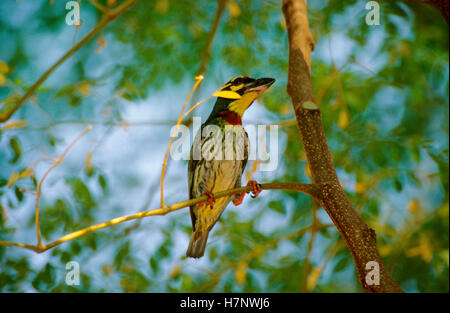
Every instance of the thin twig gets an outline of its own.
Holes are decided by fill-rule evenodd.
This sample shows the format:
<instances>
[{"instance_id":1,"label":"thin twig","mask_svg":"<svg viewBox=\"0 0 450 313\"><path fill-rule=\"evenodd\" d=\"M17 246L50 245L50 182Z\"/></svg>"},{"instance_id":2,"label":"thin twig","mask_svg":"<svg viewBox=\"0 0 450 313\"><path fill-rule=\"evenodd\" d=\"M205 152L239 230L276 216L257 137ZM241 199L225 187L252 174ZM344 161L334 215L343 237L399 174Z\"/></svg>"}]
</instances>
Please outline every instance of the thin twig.
<instances>
[{"instance_id":1,"label":"thin twig","mask_svg":"<svg viewBox=\"0 0 450 313\"><path fill-rule=\"evenodd\" d=\"M161 197L160 199L161 207L165 207L164 200L164 192L163 194L164 186L164 181L167 162L168 155L172 144L179 127L183 118L183 114L190 99L193 93L198 86L202 81L205 78L201 75L195 77L196 81L189 94L183 106L179 116L177 122L175 129L171 137L169 144L167 148L162 166L161 179Z\"/></svg>"},{"instance_id":2,"label":"thin twig","mask_svg":"<svg viewBox=\"0 0 450 313\"><path fill-rule=\"evenodd\" d=\"M96 8L105 13L107 10L107 8L95 0L89 0L89 2L91 2Z\"/></svg>"},{"instance_id":3,"label":"thin twig","mask_svg":"<svg viewBox=\"0 0 450 313\"><path fill-rule=\"evenodd\" d=\"M9 109L4 112L0 112L0 123L7 121L21 106L39 87L48 77L48 76L66 60L78 50L87 42L97 34L97 33L114 20L120 15L127 9L136 3L139 0L128 0L116 8L111 10L106 11L99 23L82 39L74 46L68 51L53 65L37 80L17 102Z\"/></svg>"},{"instance_id":4,"label":"thin twig","mask_svg":"<svg viewBox=\"0 0 450 313\"><path fill-rule=\"evenodd\" d=\"M74 146L76 142L88 132L92 129L92 126L90 125L80 134L76 137L64 151L62 155L54 161L53 165L47 169L37 186L36 196L35 217L36 227L37 239L38 243L37 246L42 249L42 242L39 222L40 218L39 212L40 202L40 198L42 190L42 185L47 177L53 169L57 167L63 160L72 147Z\"/></svg>"},{"instance_id":5,"label":"thin twig","mask_svg":"<svg viewBox=\"0 0 450 313\"><path fill-rule=\"evenodd\" d=\"M198 102L194 105L188 110L186 111L182 117L182 120L191 112L196 108L207 100L214 96L214 94L224 88L225 88L231 84L228 84L224 86L219 88L218 90L202 100Z\"/></svg>"},{"instance_id":6,"label":"thin twig","mask_svg":"<svg viewBox=\"0 0 450 313\"><path fill-rule=\"evenodd\" d=\"M158 215L162 216L189 206L194 205L207 200L207 196L200 197L184 201L168 206L115 218L106 222L87 227L68 234L50 243L36 246L21 243L17 243L6 241L0 241L0 245L21 247L27 249L40 253L44 252L65 242L78 238L95 231L128 221L139 219L150 216L154 216ZM287 190L299 192L307 194L313 197L317 200L321 199L322 192L319 186L311 184L297 183L287 183L275 182L273 183L261 184L261 190ZM215 199L245 192L251 192L253 189L252 185L243 187L231 189L215 193L214 195Z\"/></svg>"},{"instance_id":7,"label":"thin twig","mask_svg":"<svg viewBox=\"0 0 450 313\"><path fill-rule=\"evenodd\" d=\"M201 60L200 65L197 71L197 75L205 75L207 71L211 56L212 45L222 16L224 11L227 0L217 0L218 4L216 12L213 20L211 25L206 44L204 48L203 53ZM200 92L201 86L194 92L192 99L192 103L196 103Z\"/></svg>"}]
</instances>

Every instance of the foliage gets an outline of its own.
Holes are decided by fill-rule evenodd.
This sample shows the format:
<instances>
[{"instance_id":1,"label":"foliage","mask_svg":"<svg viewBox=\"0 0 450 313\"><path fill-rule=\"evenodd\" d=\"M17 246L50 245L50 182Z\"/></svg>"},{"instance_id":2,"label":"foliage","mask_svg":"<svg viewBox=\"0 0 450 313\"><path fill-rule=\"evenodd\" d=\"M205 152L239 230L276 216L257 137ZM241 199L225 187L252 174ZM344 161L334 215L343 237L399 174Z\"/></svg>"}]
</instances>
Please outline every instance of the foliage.
<instances>
[{"instance_id":1,"label":"foliage","mask_svg":"<svg viewBox=\"0 0 450 313\"><path fill-rule=\"evenodd\" d=\"M0 127L0 239L35 243L34 205L36 184L49 166L43 158L56 158L86 124L94 124L94 130L80 141L44 184L41 202L41 230L44 240L49 241L79 228L144 209L158 207L160 170L170 131L200 65L217 4L213 1L158 0L138 2L56 70L10 120ZM315 94L321 106L327 138L340 179L351 200L369 226L376 230L379 249L394 278L408 292L449 292L448 103L449 99L448 26L437 11L425 5L390 1L381 2L381 26L368 26L365 22L365 1L308 1L310 24L316 43L312 61L312 78ZM245 200L240 207L229 206L211 235L204 258L198 261L186 260L184 255L191 229L187 210L108 228L66 243L40 255L18 248L0 246L0 291L116 291L139 292L151 291L192 292L196 291L297 292L361 291L350 254L323 209L317 209L307 196L292 192L264 191L259 198ZM204 97L235 75L276 77L277 81L272 90L247 112L243 122L271 124L295 118L285 88L287 76L287 39L279 1L229 0L211 49L212 54L201 92ZM65 24L65 1L8 1L0 2L0 41L9 43L0 47L0 109L10 106L49 66L99 22L102 12L84 0L81 7L82 27L76 28ZM251 173L259 181L309 181L305 156L296 126L280 127L279 164L276 171ZM187 198L186 162L171 160L165 184L166 203L174 203ZM80 262L81 281L79 286L67 286L65 264L70 261ZM298 233L313 223L313 211L323 228ZM205 118L212 104L210 100L194 113Z\"/></svg>"}]
</instances>

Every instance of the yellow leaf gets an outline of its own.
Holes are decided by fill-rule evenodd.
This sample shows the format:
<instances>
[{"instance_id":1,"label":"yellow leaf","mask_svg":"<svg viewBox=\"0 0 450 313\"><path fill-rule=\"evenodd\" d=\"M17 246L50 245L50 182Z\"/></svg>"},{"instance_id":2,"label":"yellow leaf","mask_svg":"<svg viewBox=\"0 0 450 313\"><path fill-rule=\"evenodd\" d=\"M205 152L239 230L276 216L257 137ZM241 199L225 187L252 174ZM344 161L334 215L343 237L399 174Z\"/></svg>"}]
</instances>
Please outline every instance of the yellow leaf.
<instances>
[{"instance_id":1,"label":"yellow leaf","mask_svg":"<svg viewBox=\"0 0 450 313\"><path fill-rule=\"evenodd\" d=\"M2 128L4 129L8 129L24 127L27 125L27 121L25 120L17 120L19 121L14 121L9 123Z\"/></svg>"},{"instance_id":2,"label":"yellow leaf","mask_svg":"<svg viewBox=\"0 0 450 313\"><path fill-rule=\"evenodd\" d=\"M233 1L229 1L227 7L229 14L234 18L236 18L241 15L241 10L237 3Z\"/></svg>"},{"instance_id":3,"label":"yellow leaf","mask_svg":"<svg viewBox=\"0 0 450 313\"><path fill-rule=\"evenodd\" d=\"M364 192L366 189L366 184L362 182L356 182L355 185L355 192L359 194L365 193Z\"/></svg>"},{"instance_id":4,"label":"yellow leaf","mask_svg":"<svg viewBox=\"0 0 450 313\"><path fill-rule=\"evenodd\" d=\"M115 5L116 1L117 0L108 0L107 3L108 6L112 6Z\"/></svg>"},{"instance_id":5,"label":"yellow leaf","mask_svg":"<svg viewBox=\"0 0 450 313\"><path fill-rule=\"evenodd\" d=\"M341 97L337 97L335 101L333 101L332 106L331 104L332 109L336 109L340 107L338 106L340 106L342 101Z\"/></svg>"},{"instance_id":6,"label":"yellow leaf","mask_svg":"<svg viewBox=\"0 0 450 313\"><path fill-rule=\"evenodd\" d=\"M285 115L285 116L290 114L291 112L291 106L287 103L283 103L279 108L279 112L281 115Z\"/></svg>"},{"instance_id":7,"label":"yellow leaf","mask_svg":"<svg viewBox=\"0 0 450 313\"><path fill-rule=\"evenodd\" d=\"M4 74L8 73L10 69L8 65L8 64L3 61L0 60L0 73L4 73Z\"/></svg>"},{"instance_id":8,"label":"yellow leaf","mask_svg":"<svg viewBox=\"0 0 450 313\"><path fill-rule=\"evenodd\" d=\"M99 37L97 40L99 44L101 47L105 47L106 45L106 41L103 37Z\"/></svg>"},{"instance_id":9,"label":"yellow leaf","mask_svg":"<svg viewBox=\"0 0 450 313\"><path fill-rule=\"evenodd\" d=\"M411 213L417 213L420 209L420 204L418 200L417 199L413 199L410 203L408 207L408 211Z\"/></svg>"},{"instance_id":10,"label":"yellow leaf","mask_svg":"<svg viewBox=\"0 0 450 313\"><path fill-rule=\"evenodd\" d=\"M247 262L243 261L240 261L236 267L235 278L237 285L242 285L245 283L247 271Z\"/></svg>"},{"instance_id":11,"label":"yellow leaf","mask_svg":"<svg viewBox=\"0 0 450 313\"><path fill-rule=\"evenodd\" d=\"M21 179L26 178L32 175L33 175L34 172L32 168L29 168L25 170L20 173L20 177Z\"/></svg>"},{"instance_id":12,"label":"yellow leaf","mask_svg":"<svg viewBox=\"0 0 450 313\"><path fill-rule=\"evenodd\" d=\"M159 14L163 15L167 13L169 9L169 1L167 0L157 0L155 7L155 11Z\"/></svg>"},{"instance_id":13,"label":"yellow leaf","mask_svg":"<svg viewBox=\"0 0 450 313\"><path fill-rule=\"evenodd\" d=\"M0 74L0 86L4 86L6 82L6 78L1 72Z\"/></svg>"},{"instance_id":14,"label":"yellow leaf","mask_svg":"<svg viewBox=\"0 0 450 313\"><path fill-rule=\"evenodd\" d=\"M92 174L93 168L92 163L92 159L93 153L91 152L89 152L86 157L85 162L85 166L87 175L90 176Z\"/></svg>"},{"instance_id":15,"label":"yellow leaf","mask_svg":"<svg viewBox=\"0 0 450 313\"><path fill-rule=\"evenodd\" d=\"M381 256L385 256L389 255L391 251L391 247L387 245L382 245L384 246L379 247L379 252Z\"/></svg>"},{"instance_id":16,"label":"yellow leaf","mask_svg":"<svg viewBox=\"0 0 450 313\"><path fill-rule=\"evenodd\" d=\"M114 269L114 268L111 264L107 264L102 266L102 270L105 276L108 276L113 273Z\"/></svg>"},{"instance_id":17,"label":"yellow leaf","mask_svg":"<svg viewBox=\"0 0 450 313\"><path fill-rule=\"evenodd\" d=\"M301 149L302 150L299 150L298 154L298 158L301 160L306 160L306 154L305 150Z\"/></svg>"},{"instance_id":18,"label":"yellow leaf","mask_svg":"<svg viewBox=\"0 0 450 313\"><path fill-rule=\"evenodd\" d=\"M178 265L173 268L171 273L170 274L170 278L174 278L178 276L180 274L181 270L181 266Z\"/></svg>"},{"instance_id":19,"label":"yellow leaf","mask_svg":"<svg viewBox=\"0 0 450 313\"><path fill-rule=\"evenodd\" d=\"M88 83L87 82L83 82L81 83L77 86L77 90L83 95L85 96L89 94L90 92L90 87Z\"/></svg>"},{"instance_id":20,"label":"yellow leaf","mask_svg":"<svg viewBox=\"0 0 450 313\"><path fill-rule=\"evenodd\" d=\"M411 46L409 42L405 40L400 40L397 44L397 49L398 55L403 56L401 57L407 58L411 56Z\"/></svg>"},{"instance_id":21,"label":"yellow leaf","mask_svg":"<svg viewBox=\"0 0 450 313\"><path fill-rule=\"evenodd\" d=\"M128 122L124 121L123 121L119 124L125 129L123 130L127 131L130 125Z\"/></svg>"},{"instance_id":22,"label":"yellow leaf","mask_svg":"<svg viewBox=\"0 0 450 313\"><path fill-rule=\"evenodd\" d=\"M280 26L284 31L286 28L286 23L285 19L281 16L279 22L280 20Z\"/></svg>"},{"instance_id":23,"label":"yellow leaf","mask_svg":"<svg viewBox=\"0 0 450 313\"><path fill-rule=\"evenodd\" d=\"M308 164L306 164L305 167L305 171L307 175L310 179L312 179L312 175Z\"/></svg>"},{"instance_id":24,"label":"yellow leaf","mask_svg":"<svg viewBox=\"0 0 450 313\"><path fill-rule=\"evenodd\" d=\"M344 109L340 111L338 119L338 123L337 123L339 128L343 130L346 129L349 123L350 118L348 113L347 110Z\"/></svg>"},{"instance_id":25,"label":"yellow leaf","mask_svg":"<svg viewBox=\"0 0 450 313\"><path fill-rule=\"evenodd\" d=\"M447 249L448 250L444 250L439 253L440 257L443 259L447 266L448 268L449 266L449 250Z\"/></svg>"},{"instance_id":26,"label":"yellow leaf","mask_svg":"<svg viewBox=\"0 0 450 313\"><path fill-rule=\"evenodd\" d=\"M309 274L307 278L307 280L306 287L308 291L311 291L316 285L322 271L320 267L314 267Z\"/></svg>"},{"instance_id":27,"label":"yellow leaf","mask_svg":"<svg viewBox=\"0 0 450 313\"><path fill-rule=\"evenodd\" d=\"M420 256L426 263L430 263L431 260L433 255L432 247L427 239L422 239L422 242L417 246L410 249L406 251L406 255L409 257L415 257Z\"/></svg>"},{"instance_id":28,"label":"yellow leaf","mask_svg":"<svg viewBox=\"0 0 450 313\"><path fill-rule=\"evenodd\" d=\"M449 202L445 202L438 210L438 215L442 218L448 219L449 217Z\"/></svg>"},{"instance_id":29,"label":"yellow leaf","mask_svg":"<svg viewBox=\"0 0 450 313\"><path fill-rule=\"evenodd\" d=\"M12 187L20 178L20 176L18 172L14 172L8 180L8 187Z\"/></svg>"},{"instance_id":30,"label":"yellow leaf","mask_svg":"<svg viewBox=\"0 0 450 313\"><path fill-rule=\"evenodd\" d=\"M120 264L120 269L124 274L128 274L129 275L133 273L134 272L134 268L128 264L122 264L121 266Z\"/></svg>"}]
</instances>

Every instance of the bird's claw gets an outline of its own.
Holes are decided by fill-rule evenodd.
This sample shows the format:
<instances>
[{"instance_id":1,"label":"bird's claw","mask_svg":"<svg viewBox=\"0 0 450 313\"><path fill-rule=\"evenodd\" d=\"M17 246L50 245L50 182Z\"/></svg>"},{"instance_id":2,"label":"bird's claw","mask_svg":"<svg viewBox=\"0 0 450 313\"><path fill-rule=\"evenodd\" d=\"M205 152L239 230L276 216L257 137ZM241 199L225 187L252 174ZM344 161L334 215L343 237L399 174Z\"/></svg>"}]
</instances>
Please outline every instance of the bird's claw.
<instances>
[{"instance_id":1,"label":"bird's claw","mask_svg":"<svg viewBox=\"0 0 450 313\"><path fill-rule=\"evenodd\" d=\"M239 196L239 198L235 199L232 200L234 205L237 206L241 204L242 203L246 193L244 192L242 192Z\"/></svg>"},{"instance_id":2,"label":"bird's claw","mask_svg":"<svg viewBox=\"0 0 450 313\"><path fill-rule=\"evenodd\" d=\"M252 186L253 188L253 190L248 192L247 193L252 193L251 197L254 198L258 196L262 190L260 184L253 180L250 180L247 184L247 186ZM241 204L242 203L246 193L245 193L246 192L242 192L237 199L233 200L232 200L235 206L237 206Z\"/></svg>"},{"instance_id":3,"label":"bird's claw","mask_svg":"<svg viewBox=\"0 0 450 313\"><path fill-rule=\"evenodd\" d=\"M202 193L202 196L206 196L208 197L206 201L200 203L199 206L199 207L203 207L203 205L208 204L212 208L215 202L215 198L213 193L209 191Z\"/></svg>"},{"instance_id":4,"label":"bird's claw","mask_svg":"<svg viewBox=\"0 0 450 313\"><path fill-rule=\"evenodd\" d=\"M258 182L254 180L250 180L247 184L247 186L252 186L253 188L251 197L254 198L256 198L260 193L262 191L261 186Z\"/></svg>"}]
</instances>

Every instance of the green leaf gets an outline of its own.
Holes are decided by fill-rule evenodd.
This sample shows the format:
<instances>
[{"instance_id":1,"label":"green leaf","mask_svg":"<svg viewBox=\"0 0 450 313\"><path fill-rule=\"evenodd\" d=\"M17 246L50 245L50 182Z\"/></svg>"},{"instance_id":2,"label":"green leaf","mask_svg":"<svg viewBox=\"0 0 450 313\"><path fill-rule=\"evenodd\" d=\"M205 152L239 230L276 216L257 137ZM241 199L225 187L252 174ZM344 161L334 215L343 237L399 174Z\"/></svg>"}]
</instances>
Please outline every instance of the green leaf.
<instances>
[{"instance_id":1,"label":"green leaf","mask_svg":"<svg viewBox=\"0 0 450 313\"><path fill-rule=\"evenodd\" d=\"M349 264L349 259L345 257L342 257L337 263L334 268L334 272L339 272L345 269Z\"/></svg>"},{"instance_id":2,"label":"green leaf","mask_svg":"<svg viewBox=\"0 0 450 313\"><path fill-rule=\"evenodd\" d=\"M105 190L106 192L107 185L106 178L101 174L98 175L98 180L99 184L104 192Z\"/></svg>"},{"instance_id":3,"label":"green leaf","mask_svg":"<svg viewBox=\"0 0 450 313\"><path fill-rule=\"evenodd\" d=\"M396 179L395 177L394 181L394 185L397 192L401 192L403 188L402 184L397 177Z\"/></svg>"},{"instance_id":4,"label":"green leaf","mask_svg":"<svg viewBox=\"0 0 450 313\"><path fill-rule=\"evenodd\" d=\"M155 275L158 271L159 266L158 262L154 257L150 257L149 263L152 270Z\"/></svg>"},{"instance_id":5,"label":"green leaf","mask_svg":"<svg viewBox=\"0 0 450 313\"><path fill-rule=\"evenodd\" d=\"M280 202L282 201L270 201L268 205L269 207L270 208L281 214L286 214L286 210L285 206Z\"/></svg>"},{"instance_id":6,"label":"green leaf","mask_svg":"<svg viewBox=\"0 0 450 313\"><path fill-rule=\"evenodd\" d=\"M15 164L19 159L22 153L21 146L19 140L16 138L18 137L12 137L9 142L10 148L12 149L13 153L13 157L10 161L10 163Z\"/></svg>"},{"instance_id":7,"label":"green leaf","mask_svg":"<svg viewBox=\"0 0 450 313\"><path fill-rule=\"evenodd\" d=\"M42 292L46 292L50 291L52 287L56 284L56 271L54 267L49 263L47 263L43 270L36 275L32 282L32 286L37 290Z\"/></svg>"},{"instance_id":8,"label":"green leaf","mask_svg":"<svg viewBox=\"0 0 450 313\"><path fill-rule=\"evenodd\" d=\"M120 247L114 258L114 265L117 267L119 267L128 257L130 253L130 243L128 240L127 242L120 246Z\"/></svg>"},{"instance_id":9,"label":"green leaf","mask_svg":"<svg viewBox=\"0 0 450 313\"><path fill-rule=\"evenodd\" d=\"M23 196L23 191L21 191L21 189L17 186L15 186L14 190L16 197L20 203L21 202L22 202L24 195Z\"/></svg>"},{"instance_id":10,"label":"green leaf","mask_svg":"<svg viewBox=\"0 0 450 313\"><path fill-rule=\"evenodd\" d=\"M76 202L80 204L83 208L89 209L95 206L96 204L93 199L90 191L86 185L85 186L84 182L77 178L73 178L69 180L69 182L72 186L73 196Z\"/></svg>"}]
</instances>

